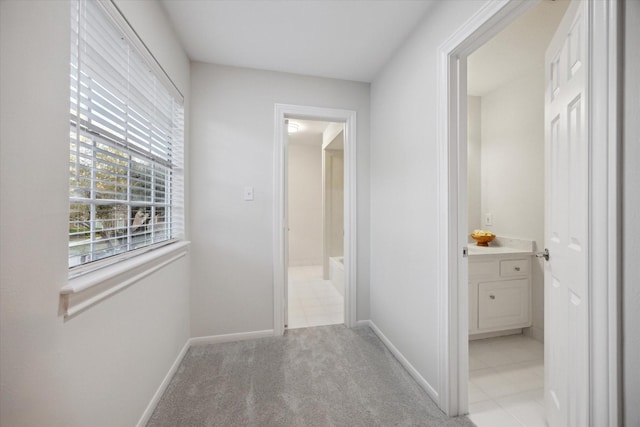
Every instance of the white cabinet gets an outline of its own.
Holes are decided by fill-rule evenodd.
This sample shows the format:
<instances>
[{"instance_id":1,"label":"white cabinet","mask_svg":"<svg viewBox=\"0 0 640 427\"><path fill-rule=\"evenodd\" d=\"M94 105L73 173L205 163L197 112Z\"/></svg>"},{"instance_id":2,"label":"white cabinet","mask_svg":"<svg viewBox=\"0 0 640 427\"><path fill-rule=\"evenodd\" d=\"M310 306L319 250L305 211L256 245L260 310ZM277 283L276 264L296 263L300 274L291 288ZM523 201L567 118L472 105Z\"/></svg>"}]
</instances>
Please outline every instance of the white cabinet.
<instances>
[{"instance_id":1,"label":"white cabinet","mask_svg":"<svg viewBox=\"0 0 640 427\"><path fill-rule=\"evenodd\" d=\"M515 253L500 253L502 254L469 256L469 335L490 333L523 328L531 326L531 254Z\"/></svg>"}]
</instances>

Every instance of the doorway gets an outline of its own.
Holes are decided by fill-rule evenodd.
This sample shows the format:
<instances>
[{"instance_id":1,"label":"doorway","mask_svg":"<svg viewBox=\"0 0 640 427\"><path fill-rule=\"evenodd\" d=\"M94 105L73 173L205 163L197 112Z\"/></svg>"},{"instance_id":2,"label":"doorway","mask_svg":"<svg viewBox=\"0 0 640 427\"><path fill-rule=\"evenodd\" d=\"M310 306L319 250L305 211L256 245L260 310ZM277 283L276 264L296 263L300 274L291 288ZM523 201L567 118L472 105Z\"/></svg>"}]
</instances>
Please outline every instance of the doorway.
<instances>
[{"instance_id":1,"label":"doorway","mask_svg":"<svg viewBox=\"0 0 640 427\"><path fill-rule=\"evenodd\" d=\"M585 252L584 284L589 294L588 304L584 304L588 321L580 336L589 368L578 383L585 381L584 393L569 394L572 417L577 410L588 417L587 422L569 423L565 425L618 425L617 395L619 384L617 323L618 307L617 217L618 207L616 184L618 174L615 154L618 146L616 113L617 99L617 32L618 8L615 1L604 0L600 2L580 2L585 32L584 64L588 76L586 80L584 145L589 166L586 192L588 204L585 209L572 212L583 220L588 231L588 240L583 240ZM490 2L446 41L440 48L441 67L439 108L445 119L440 121L440 159L442 179L439 194L439 203L443 207L440 219L440 240L442 244L439 266L439 298L442 307L439 316L442 327L440 331L441 355L439 369L442 387L439 391L441 408L450 415L466 414L468 409L468 312L467 211L467 163L467 57L536 3L509 1L504 3ZM545 406L555 403L548 398L555 398L545 392ZM576 366L565 366L574 376ZM569 302L580 304L579 298Z\"/></svg>"},{"instance_id":2,"label":"doorway","mask_svg":"<svg viewBox=\"0 0 640 427\"><path fill-rule=\"evenodd\" d=\"M357 256L356 234L357 230L356 177L356 112L350 110L281 104L276 104L274 128L275 132L274 151L274 225L273 229L274 241L274 271L273 275L274 291L274 335L283 335L287 321L289 252L288 247L289 243L288 168L288 137L287 120L304 120L334 122L342 125L344 174L343 181L343 231L344 303L344 324L348 327L356 326Z\"/></svg>"},{"instance_id":3,"label":"doorway","mask_svg":"<svg viewBox=\"0 0 640 427\"><path fill-rule=\"evenodd\" d=\"M479 229L497 236L485 248L469 238L468 273L469 358L468 387L469 418L480 427L509 423L526 427L545 426L544 393L544 260L532 255L544 249L545 157L545 53L570 1L544 1L538 3L467 57L467 151L468 235Z\"/></svg>"},{"instance_id":4,"label":"doorway","mask_svg":"<svg viewBox=\"0 0 640 427\"><path fill-rule=\"evenodd\" d=\"M286 328L291 329L344 323L344 129L343 123L293 119L287 119L288 147L287 153L288 255L287 305Z\"/></svg>"}]
</instances>

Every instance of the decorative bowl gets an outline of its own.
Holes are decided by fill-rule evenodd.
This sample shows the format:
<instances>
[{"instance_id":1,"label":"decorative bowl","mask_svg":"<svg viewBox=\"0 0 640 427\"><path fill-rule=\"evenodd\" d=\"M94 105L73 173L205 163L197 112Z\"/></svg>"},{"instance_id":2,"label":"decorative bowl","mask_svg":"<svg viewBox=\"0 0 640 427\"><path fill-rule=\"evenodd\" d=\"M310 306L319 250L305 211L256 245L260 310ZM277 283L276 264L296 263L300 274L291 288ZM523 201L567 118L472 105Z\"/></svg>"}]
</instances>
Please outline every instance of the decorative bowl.
<instances>
[{"instance_id":1,"label":"decorative bowl","mask_svg":"<svg viewBox=\"0 0 640 427\"><path fill-rule=\"evenodd\" d=\"M496 236L494 234L486 235L478 235L472 232L471 237L477 242L477 246L478 246L488 247L490 242L494 240Z\"/></svg>"}]
</instances>

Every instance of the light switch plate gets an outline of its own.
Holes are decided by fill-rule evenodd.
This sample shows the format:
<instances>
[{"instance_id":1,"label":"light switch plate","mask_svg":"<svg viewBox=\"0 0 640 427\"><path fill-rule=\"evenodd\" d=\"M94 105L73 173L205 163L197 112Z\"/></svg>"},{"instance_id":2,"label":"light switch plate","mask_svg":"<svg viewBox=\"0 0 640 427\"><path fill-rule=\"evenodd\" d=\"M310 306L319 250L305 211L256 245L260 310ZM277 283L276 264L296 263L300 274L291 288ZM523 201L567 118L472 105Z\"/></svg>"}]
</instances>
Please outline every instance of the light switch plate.
<instances>
[{"instance_id":1,"label":"light switch plate","mask_svg":"<svg viewBox=\"0 0 640 427\"><path fill-rule=\"evenodd\" d=\"M247 201L253 201L254 199L254 191L253 187L247 186L248 187L244 187L244 200Z\"/></svg>"},{"instance_id":2,"label":"light switch plate","mask_svg":"<svg viewBox=\"0 0 640 427\"><path fill-rule=\"evenodd\" d=\"M492 226L493 224L493 220L492 213L485 213L484 216L484 226Z\"/></svg>"}]
</instances>

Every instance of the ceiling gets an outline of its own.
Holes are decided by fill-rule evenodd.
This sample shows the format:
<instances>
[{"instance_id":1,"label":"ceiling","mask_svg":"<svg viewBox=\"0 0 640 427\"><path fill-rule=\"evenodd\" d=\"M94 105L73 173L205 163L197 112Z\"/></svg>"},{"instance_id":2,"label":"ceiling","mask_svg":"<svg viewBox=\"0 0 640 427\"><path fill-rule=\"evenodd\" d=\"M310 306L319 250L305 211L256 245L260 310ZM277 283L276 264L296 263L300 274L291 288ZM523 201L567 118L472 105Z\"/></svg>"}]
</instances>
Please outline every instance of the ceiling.
<instances>
[{"instance_id":1,"label":"ceiling","mask_svg":"<svg viewBox=\"0 0 640 427\"><path fill-rule=\"evenodd\" d=\"M468 94L476 96L484 96L504 84L514 80L529 70L536 67L543 67L545 51L570 2L566 0L543 0L481 47L468 57Z\"/></svg>"},{"instance_id":2,"label":"ceiling","mask_svg":"<svg viewBox=\"0 0 640 427\"><path fill-rule=\"evenodd\" d=\"M424 15L438 0L237 0L161 0L178 36L190 59L195 61L340 79L370 82L421 20Z\"/></svg>"},{"instance_id":3,"label":"ceiling","mask_svg":"<svg viewBox=\"0 0 640 427\"><path fill-rule=\"evenodd\" d=\"M314 145L321 146L323 142L323 133L330 123L325 121L300 120L298 119L288 119L290 124L291 123L298 125L298 132L288 134L288 140L290 144Z\"/></svg>"}]
</instances>

